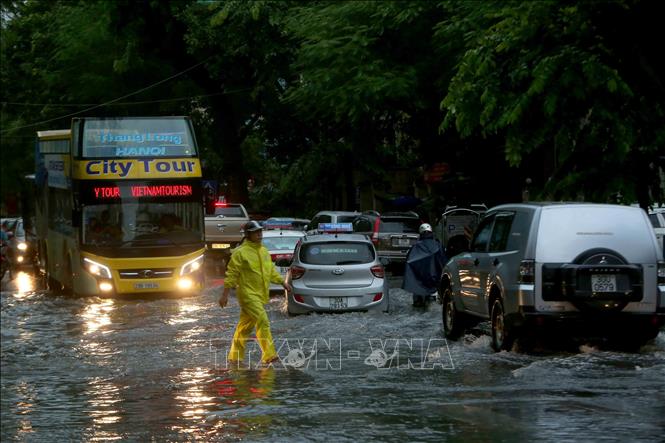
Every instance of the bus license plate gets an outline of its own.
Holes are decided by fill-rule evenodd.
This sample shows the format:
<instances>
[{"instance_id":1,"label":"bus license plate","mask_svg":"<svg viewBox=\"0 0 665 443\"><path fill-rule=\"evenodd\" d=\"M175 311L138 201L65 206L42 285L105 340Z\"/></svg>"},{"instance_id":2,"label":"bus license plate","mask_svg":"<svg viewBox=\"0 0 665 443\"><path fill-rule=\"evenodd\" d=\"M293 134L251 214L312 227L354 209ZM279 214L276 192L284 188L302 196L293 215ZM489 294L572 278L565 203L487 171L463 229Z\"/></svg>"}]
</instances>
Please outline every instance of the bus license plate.
<instances>
[{"instance_id":1,"label":"bus license plate","mask_svg":"<svg viewBox=\"0 0 665 443\"><path fill-rule=\"evenodd\" d=\"M230 248L231 245L228 243L213 243L212 246L213 249L225 249Z\"/></svg>"},{"instance_id":2,"label":"bus license plate","mask_svg":"<svg viewBox=\"0 0 665 443\"><path fill-rule=\"evenodd\" d=\"M159 288L159 284L154 282L143 282L139 283L135 283L134 286L135 289L157 289Z\"/></svg>"},{"instance_id":3,"label":"bus license plate","mask_svg":"<svg viewBox=\"0 0 665 443\"><path fill-rule=\"evenodd\" d=\"M348 302L346 297L333 297L331 298L330 299L329 306L331 310L335 310L346 309L348 306Z\"/></svg>"},{"instance_id":4,"label":"bus license plate","mask_svg":"<svg viewBox=\"0 0 665 443\"><path fill-rule=\"evenodd\" d=\"M616 275L612 274L591 274L591 284L593 292L617 292Z\"/></svg>"}]
</instances>

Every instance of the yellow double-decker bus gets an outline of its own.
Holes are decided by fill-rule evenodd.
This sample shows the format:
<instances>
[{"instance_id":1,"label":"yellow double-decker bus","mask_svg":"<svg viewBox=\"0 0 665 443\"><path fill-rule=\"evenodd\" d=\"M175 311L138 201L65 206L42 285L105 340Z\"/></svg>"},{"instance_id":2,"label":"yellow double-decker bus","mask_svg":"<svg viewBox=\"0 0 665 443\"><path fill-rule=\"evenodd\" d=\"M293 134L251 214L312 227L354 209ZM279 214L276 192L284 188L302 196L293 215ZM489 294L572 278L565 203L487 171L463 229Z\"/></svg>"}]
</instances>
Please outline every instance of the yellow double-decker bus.
<instances>
[{"instance_id":1,"label":"yellow double-decker bus","mask_svg":"<svg viewBox=\"0 0 665 443\"><path fill-rule=\"evenodd\" d=\"M56 292L66 291L84 295L111 295L157 293L197 293L203 288L204 220L200 162L192 123L188 117L131 117L127 118L74 118L70 129L38 132L36 147L36 226L40 265L50 290Z\"/></svg>"}]
</instances>

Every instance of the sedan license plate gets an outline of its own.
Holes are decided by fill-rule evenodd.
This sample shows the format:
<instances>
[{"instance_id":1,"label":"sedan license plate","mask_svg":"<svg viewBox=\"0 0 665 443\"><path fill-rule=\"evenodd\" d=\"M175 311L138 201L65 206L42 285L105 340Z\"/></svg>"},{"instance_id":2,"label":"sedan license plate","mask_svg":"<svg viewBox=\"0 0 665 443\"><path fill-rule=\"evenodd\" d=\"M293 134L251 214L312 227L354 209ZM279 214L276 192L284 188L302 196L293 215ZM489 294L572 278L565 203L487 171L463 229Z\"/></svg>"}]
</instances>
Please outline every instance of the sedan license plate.
<instances>
[{"instance_id":1,"label":"sedan license plate","mask_svg":"<svg viewBox=\"0 0 665 443\"><path fill-rule=\"evenodd\" d=\"M335 310L346 309L348 306L348 302L346 297L332 297L329 301L329 307L331 310Z\"/></svg>"},{"instance_id":2,"label":"sedan license plate","mask_svg":"<svg viewBox=\"0 0 665 443\"><path fill-rule=\"evenodd\" d=\"M617 292L616 275L612 274L591 274L591 284L593 292Z\"/></svg>"},{"instance_id":3,"label":"sedan license plate","mask_svg":"<svg viewBox=\"0 0 665 443\"><path fill-rule=\"evenodd\" d=\"M135 289L157 289L159 288L159 284L155 282L143 282L139 283L135 283L134 286Z\"/></svg>"},{"instance_id":4,"label":"sedan license plate","mask_svg":"<svg viewBox=\"0 0 665 443\"><path fill-rule=\"evenodd\" d=\"M228 243L213 243L212 246L213 249L225 249L230 248L231 245Z\"/></svg>"}]
</instances>

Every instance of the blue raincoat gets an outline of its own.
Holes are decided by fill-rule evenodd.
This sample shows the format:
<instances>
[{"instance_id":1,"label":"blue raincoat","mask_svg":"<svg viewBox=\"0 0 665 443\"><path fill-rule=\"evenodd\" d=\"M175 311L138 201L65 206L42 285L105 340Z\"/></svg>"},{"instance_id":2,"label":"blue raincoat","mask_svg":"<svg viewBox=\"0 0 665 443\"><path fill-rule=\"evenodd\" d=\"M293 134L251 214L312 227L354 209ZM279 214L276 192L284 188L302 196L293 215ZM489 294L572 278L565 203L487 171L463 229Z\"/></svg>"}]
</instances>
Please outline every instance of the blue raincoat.
<instances>
[{"instance_id":1,"label":"blue raincoat","mask_svg":"<svg viewBox=\"0 0 665 443\"><path fill-rule=\"evenodd\" d=\"M418 242L412 246L407 255L402 288L416 295L424 296L433 294L437 291L443 268L446 262L446 257L439 241L431 235L422 235Z\"/></svg>"}]
</instances>

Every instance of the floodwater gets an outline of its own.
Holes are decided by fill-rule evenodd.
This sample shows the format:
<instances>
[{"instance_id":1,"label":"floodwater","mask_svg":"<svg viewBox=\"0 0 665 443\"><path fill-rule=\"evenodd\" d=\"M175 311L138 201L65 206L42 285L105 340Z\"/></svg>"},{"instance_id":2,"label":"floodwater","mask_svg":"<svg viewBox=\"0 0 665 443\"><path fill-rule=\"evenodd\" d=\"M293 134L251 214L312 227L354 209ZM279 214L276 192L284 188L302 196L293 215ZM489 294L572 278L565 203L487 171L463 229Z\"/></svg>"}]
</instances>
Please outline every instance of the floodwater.
<instances>
[{"instance_id":1,"label":"floodwater","mask_svg":"<svg viewBox=\"0 0 665 443\"><path fill-rule=\"evenodd\" d=\"M281 361L272 367L258 367L259 349L250 346L249 360L240 367L229 368L224 358L239 310L234 298L224 311L216 303L222 288L214 282L198 297L131 300L62 297L36 290L30 277L22 273L13 282L3 281L1 300L1 441L125 440L136 441L373 441L595 441L603 439L634 441L662 441L665 431L665 331L638 353L608 351L585 345L573 350L547 350L529 354L517 352L493 353L486 335L475 332L456 342L446 342L441 332L441 307L434 302L427 311L412 309L409 295L400 289L392 290L390 313L357 313L290 317L284 314L281 299L273 298L268 309ZM396 289L401 281L395 277L391 282Z\"/></svg>"}]
</instances>

